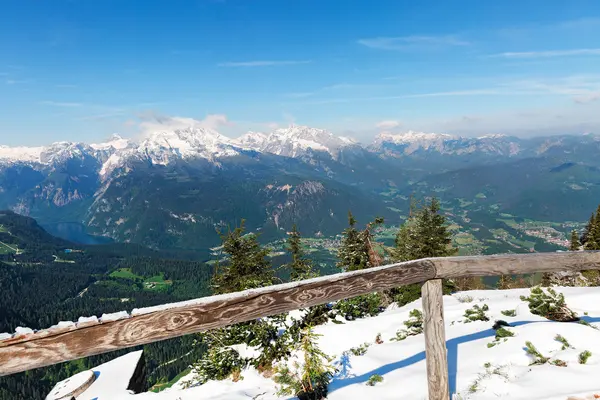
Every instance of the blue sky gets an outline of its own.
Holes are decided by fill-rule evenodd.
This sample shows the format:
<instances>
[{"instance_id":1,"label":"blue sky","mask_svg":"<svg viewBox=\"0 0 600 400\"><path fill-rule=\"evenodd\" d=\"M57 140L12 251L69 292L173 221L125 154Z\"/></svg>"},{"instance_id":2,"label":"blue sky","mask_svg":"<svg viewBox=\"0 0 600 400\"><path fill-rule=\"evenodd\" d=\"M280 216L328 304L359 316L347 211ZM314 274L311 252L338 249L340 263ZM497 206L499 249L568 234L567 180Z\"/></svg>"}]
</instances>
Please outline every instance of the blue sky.
<instances>
[{"instance_id":1,"label":"blue sky","mask_svg":"<svg viewBox=\"0 0 600 400\"><path fill-rule=\"evenodd\" d=\"M380 130L403 131L408 129L475 135L489 133L528 135L600 131L600 1L533 1L275 0L143 0L3 0L0 9L0 144L15 145L45 144L60 140L99 141L116 131L132 137L143 130L192 118L233 137L250 130L268 131L291 122L325 128L367 141Z\"/></svg>"}]
</instances>

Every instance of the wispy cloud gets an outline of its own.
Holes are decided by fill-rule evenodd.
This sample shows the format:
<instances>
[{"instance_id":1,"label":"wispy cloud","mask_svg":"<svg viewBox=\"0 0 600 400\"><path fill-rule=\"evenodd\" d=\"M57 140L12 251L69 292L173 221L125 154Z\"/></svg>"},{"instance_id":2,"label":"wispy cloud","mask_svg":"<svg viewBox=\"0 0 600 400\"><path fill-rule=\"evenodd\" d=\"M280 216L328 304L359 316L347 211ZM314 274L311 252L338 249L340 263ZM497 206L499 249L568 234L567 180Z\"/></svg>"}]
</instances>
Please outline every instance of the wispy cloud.
<instances>
[{"instance_id":1,"label":"wispy cloud","mask_svg":"<svg viewBox=\"0 0 600 400\"><path fill-rule=\"evenodd\" d=\"M9 79L4 82L8 85L14 85L31 83L31 80L21 80Z\"/></svg>"},{"instance_id":2,"label":"wispy cloud","mask_svg":"<svg viewBox=\"0 0 600 400\"><path fill-rule=\"evenodd\" d=\"M394 37L378 37L358 40L358 43L370 48L386 50L406 50L417 49L436 48L458 46L469 46L469 42L461 39L454 35L445 35L441 36L416 36Z\"/></svg>"},{"instance_id":3,"label":"wispy cloud","mask_svg":"<svg viewBox=\"0 0 600 400\"><path fill-rule=\"evenodd\" d=\"M222 114L208 114L204 119L200 120L192 118L162 115L155 112L147 112L139 115L138 118L142 120L140 127L142 134L147 134L158 131L181 129L191 127L214 129L224 126L232 125L234 122L229 121L226 115Z\"/></svg>"},{"instance_id":4,"label":"wispy cloud","mask_svg":"<svg viewBox=\"0 0 600 400\"><path fill-rule=\"evenodd\" d=\"M384 84L358 83L340 83L326 86L316 89L312 91L302 92L296 92L288 93L284 94L285 97L292 98L305 98L321 94L325 92L332 91L357 90L370 89L385 88L390 86Z\"/></svg>"},{"instance_id":5,"label":"wispy cloud","mask_svg":"<svg viewBox=\"0 0 600 400\"><path fill-rule=\"evenodd\" d=\"M375 125L376 127L377 128L387 130L396 128L402 125L400 122L395 120L385 120L379 122Z\"/></svg>"},{"instance_id":6,"label":"wispy cloud","mask_svg":"<svg viewBox=\"0 0 600 400\"><path fill-rule=\"evenodd\" d=\"M600 55L600 48L588 48L584 49L555 50L538 51L520 52L507 52L496 54L491 55L490 57L512 58L512 59L517 58L523 59L540 58L563 57L577 56L588 55L593 55L595 56Z\"/></svg>"},{"instance_id":7,"label":"wispy cloud","mask_svg":"<svg viewBox=\"0 0 600 400\"><path fill-rule=\"evenodd\" d=\"M115 117L122 116L126 114L125 111L116 111L115 112L111 112L100 114L86 116L82 117L76 119L82 121L90 120L94 121L108 119Z\"/></svg>"},{"instance_id":8,"label":"wispy cloud","mask_svg":"<svg viewBox=\"0 0 600 400\"><path fill-rule=\"evenodd\" d=\"M596 92L593 92L585 95L575 96L573 99L574 102L578 104L585 104L589 103L594 102L600 99L600 91Z\"/></svg>"},{"instance_id":9,"label":"wispy cloud","mask_svg":"<svg viewBox=\"0 0 600 400\"><path fill-rule=\"evenodd\" d=\"M46 101L41 101L40 104L51 106L60 107L68 107L66 108L80 107L84 105L82 103L72 102L66 102Z\"/></svg>"},{"instance_id":10,"label":"wispy cloud","mask_svg":"<svg viewBox=\"0 0 600 400\"><path fill-rule=\"evenodd\" d=\"M491 95L503 95L514 94L514 92L504 90L492 89L474 89L470 90L463 90L453 91L437 92L405 95L405 97L409 98L428 97L440 97L463 96Z\"/></svg>"},{"instance_id":11,"label":"wispy cloud","mask_svg":"<svg viewBox=\"0 0 600 400\"><path fill-rule=\"evenodd\" d=\"M232 62L227 62L216 64L220 67L257 67L276 66L295 65L304 64L308 64L312 62L311 60L282 60L278 61L272 60L264 60L260 61L254 61Z\"/></svg>"}]
</instances>

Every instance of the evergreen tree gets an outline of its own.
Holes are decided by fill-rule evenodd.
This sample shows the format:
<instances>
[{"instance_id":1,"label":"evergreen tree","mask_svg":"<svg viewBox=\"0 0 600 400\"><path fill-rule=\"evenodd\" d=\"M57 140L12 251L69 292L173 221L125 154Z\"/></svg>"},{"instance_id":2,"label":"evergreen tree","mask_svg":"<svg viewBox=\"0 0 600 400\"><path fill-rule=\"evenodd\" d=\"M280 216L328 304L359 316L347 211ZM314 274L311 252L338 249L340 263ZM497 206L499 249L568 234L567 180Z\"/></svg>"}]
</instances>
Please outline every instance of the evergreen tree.
<instances>
[{"instance_id":1,"label":"evergreen tree","mask_svg":"<svg viewBox=\"0 0 600 400\"><path fill-rule=\"evenodd\" d=\"M569 250L572 251L577 251L581 245L579 241L579 237L576 231L574 229L571 233L570 246Z\"/></svg>"},{"instance_id":2,"label":"evergreen tree","mask_svg":"<svg viewBox=\"0 0 600 400\"><path fill-rule=\"evenodd\" d=\"M417 210L411 210L411 215L407 221L402 225L396 237L395 241L396 247L392 251L392 255L396 261L408 261L422 258L451 256L457 254L458 249L451 247L451 234L446 225L446 218L439 213L440 208L439 201L433 197L429 203Z\"/></svg>"},{"instance_id":3,"label":"evergreen tree","mask_svg":"<svg viewBox=\"0 0 600 400\"><path fill-rule=\"evenodd\" d=\"M582 237L582 241L585 250L600 250L600 215L597 213L592 213L592 214L584 230Z\"/></svg>"},{"instance_id":4,"label":"evergreen tree","mask_svg":"<svg viewBox=\"0 0 600 400\"><path fill-rule=\"evenodd\" d=\"M212 284L215 294L220 294L267 286L274 284L275 277L269 261L266 257L270 254L270 250L263 248L259 243L255 234L244 234L244 219L239 226L225 235L221 236L223 243L223 252L228 255L227 260L225 265L218 264L213 277Z\"/></svg>"},{"instance_id":5,"label":"evergreen tree","mask_svg":"<svg viewBox=\"0 0 600 400\"><path fill-rule=\"evenodd\" d=\"M338 261L337 266L345 271L350 271L359 270L376 266L381 265L381 258L377 252L375 247L372 229L384 222L383 218L378 217L367 225L364 231L360 231L356 229L356 220L350 211L348 215L349 227L343 233L343 237L341 245L338 251Z\"/></svg>"},{"instance_id":6,"label":"evergreen tree","mask_svg":"<svg viewBox=\"0 0 600 400\"><path fill-rule=\"evenodd\" d=\"M429 203L417 208L416 204L411 203L411 209L409 217L399 230L395 241L396 247L390 251L394 261L408 261L422 258L451 256L457 254L458 249L451 246L451 233L446 226L446 218L439 213L440 205L436 198L432 198ZM419 284L415 284L393 289L386 293L401 306L420 298L421 292ZM444 280L444 293L450 293L455 287L451 281Z\"/></svg>"},{"instance_id":7,"label":"evergreen tree","mask_svg":"<svg viewBox=\"0 0 600 400\"><path fill-rule=\"evenodd\" d=\"M287 249L292 257L292 262L288 266L290 269L290 277L291 281L296 281L311 278L319 275L314 270L311 260L305 258L305 253L301 245L301 237L295 224L294 224L290 233L287 239Z\"/></svg>"},{"instance_id":8,"label":"evergreen tree","mask_svg":"<svg viewBox=\"0 0 600 400\"><path fill-rule=\"evenodd\" d=\"M595 222L595 215L593 212L586 226L585 227L581 237L580 242L585 246L587 243L590 235L590 231L591 231Z\"/></svg>"}]
</instances>

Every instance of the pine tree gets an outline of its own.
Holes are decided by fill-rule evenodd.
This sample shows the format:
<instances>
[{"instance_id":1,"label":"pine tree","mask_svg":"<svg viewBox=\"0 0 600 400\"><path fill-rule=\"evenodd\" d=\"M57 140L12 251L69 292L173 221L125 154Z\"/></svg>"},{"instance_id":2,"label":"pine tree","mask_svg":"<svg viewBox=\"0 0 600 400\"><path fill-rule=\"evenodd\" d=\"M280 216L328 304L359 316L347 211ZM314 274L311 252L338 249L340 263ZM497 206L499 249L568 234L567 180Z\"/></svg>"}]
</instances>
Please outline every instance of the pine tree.
<instances>
[{"instance_id":1,"label":"pine tree","mask_svg":"<svg viewBox=\"0 0 600 400\"><path fill-rule=\"evenodd\" d=\"M457 254L458 249L451 246L451 233L446 226L446 218L439 213L440 205L436 198L432 198L429 203L424 205L419 208L411 202L411 211L409 217L401 227L395 239L396 248L389 250L394 261L408 261L422 258L451 256ZM401 306L420 298L421 293L420 285L415 284L393 289L386 294L391 297ZM455 287L451 281L444 280L444 293L450 293Z\"/></svg>"},{"instance_id":2,"label":"pine tree","mask_svg":"<svg viewBox=\"0 0 600 400\"><path fill-rule=\"evenodd\" d=\"M272 285L275 280L274 273L267 257L271 251L262 247L259 243L255 234L244 234L244 219L239 226L225 235L221 236L223 243L223 252L228 255L227 260L225 265L218 264L215 273L213 277L212 284L215 294L220 294L233 292L248 289Z\"/></svg>"},{"instance_id":3,"label":"pine tree","mask_svg":"<svg viewBox=\"0 0 600 400\"><path fill-rule=\"evenodd\" d=\"M406 261L431 257L443 257L456 255L459 249L451 247L451 233L448 229L446 223L446 219L443 215L439 214L440 207L439 202L436 198L432 198L429 204L424 206L417 210L412 210L409 218L401 227L396 237L395 241L396 247L392 251L392 255L396 261Z\"/></svg>"},{"instance_id":4,"label":"pine tree","mask_svg":"<svg viewBox=\"0 0 600 400\"><path fill-rule=\"evenodd\" d=\"M319 275L314 270L311 260L305 258L305 253L301 245L301 237L295 224L294 224L290 233L287 239L287 249L292 257L292 262L287 266L290 270L290 277L291 281L296 281L311 278Z\"/></svg>"},{"instance_id":5,"label":"pine tree","mask_svg":"<svg viewBox=\"0 0 600 400\"><path fill-rule=\"evenodd\" d=\"M584 244L584 250L598 250L598 244L596 241L598 234L598 218L597 214L592 213L592 214L585 228L584 232L582 236L582 241Z\"/></svg>"},{"instance_id":6,"label":"pine tree","mask_svg":"<svg viewBox=\"0 0 600 400\"><path fill-rule=\"evenodd\" d=\"M579 237L576 231L574 229L571 233L570 246L569 250L572 251L577 251L581 245L579 241Z\"/></svg>"},{"instance_id":7,"label":"pine tree","mask_svg":"<svg viewBox=\"0 0 600 400\"><path fill-rule=\"evenodd\" d=\"M356 220L350 211L348 217L349 227L344 230L342 242L338 252L338 261L337 266L345 271L351 271L364 269L379 265L381 263L381 259L376 250L372 230L374 227L383 223L383 218L377 218L366 226L365 230L361 231L356 229Z\"/></svg>"},{"instance_id":8,"label":"pine tree","mask_svg":"<svg viewBox=\"0 0 600 400\"><path fill-rule=\"evenodd\" d=\"M302 355L302 362L294 361L291 368L286 364L279 365L276 369L275 382L281 385L278 391L278 395L292 395L296 396L300 399L313 400L319 400L327 397L327 387L333 375L334 369L330 364L331 358L324 353L317 345L319 335L313 332L311 327L307 327L302 333L300 341L297 343L294 350Z\"/></svg>"}]
</instances>

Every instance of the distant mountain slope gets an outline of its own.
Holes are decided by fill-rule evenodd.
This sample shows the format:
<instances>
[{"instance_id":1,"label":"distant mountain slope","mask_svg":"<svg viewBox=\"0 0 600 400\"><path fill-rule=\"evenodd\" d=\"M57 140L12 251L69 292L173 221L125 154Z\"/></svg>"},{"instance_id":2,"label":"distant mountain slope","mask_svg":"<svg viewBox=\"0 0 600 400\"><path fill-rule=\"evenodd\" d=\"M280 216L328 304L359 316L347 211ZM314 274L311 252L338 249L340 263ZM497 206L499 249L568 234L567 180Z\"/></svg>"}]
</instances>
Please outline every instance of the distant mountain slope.
<instances>
[{"instance_id":1,"label":"distant mountain slope","mask_svg":"<svg viewBox=\"0 0 600 400\"><path fill-rule=\"evenodd\" d=\"M382 213L393 225L400 222L397 210L406 210L410 194L429 196L435 193L449 202L459 198L470 199L486 189L502 210L527 218L542 218L549 221L572 219L582 220L597 196L593 168L600 167L600 137L593 135L560 136L524 139L499 135L488 135L477 138L418 132L383 132L370 144L365 146L322 129L294 125L267 133L250 132L237 139L231 139L211 129L193 124L186 128L152 132L137 142L114 136L102 143L91 144L60 142L45 147L19 148L0 147L0 207L38 218L44 223L73 222L86 224L91 233L109 236L120 241L132 241L157 246L180 246L206 249L217 242L216 229L234 225L245 217L252 230L262 230L267 238L284 237L283 233L297 222L308 235L338 233L345 225L345 216L350 208L362 221ZM562 172L554 170L564 164Z\"/></svg>"},{"instance_id":2,"label":"distant mountain slope","mask_svg":"<svg viewBox=\"0 0 600 400\"><path fill-rule=\"evenodd\" d=\"M499 211L529 218L547 221L569 221L586 220L590 211L596 208L600 198L600 170L599 166L582 163L566 162L562 159L545 157L543 158L529 158L501 164L467 168L431 176L424 179L418 187L421 193L437 192L439 196L449 200L459 198L471 199L477 196L488 205L496 204Z\"/></svg>"}]
</instances>

